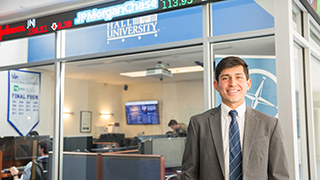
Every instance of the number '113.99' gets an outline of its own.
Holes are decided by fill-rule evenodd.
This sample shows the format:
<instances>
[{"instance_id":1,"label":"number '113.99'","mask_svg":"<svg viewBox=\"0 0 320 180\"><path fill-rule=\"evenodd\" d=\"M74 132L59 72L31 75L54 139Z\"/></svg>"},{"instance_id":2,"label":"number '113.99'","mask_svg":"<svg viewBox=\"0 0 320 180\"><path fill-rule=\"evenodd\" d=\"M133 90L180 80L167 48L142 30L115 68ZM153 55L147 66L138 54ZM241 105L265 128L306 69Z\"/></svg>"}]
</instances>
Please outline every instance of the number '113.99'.
<instances>
[{"instance_id":1,"label":"number '113.99'","mask_svg":"<svg viewBox=\"0 0 320 180\"><path fill-rule=\"evenodd\" d=\"M165 9L169 8L182 6L189 5L193 3L193 0L164 0L162 1L163 5L163 8L161 9Z\"/></svg>"}]
</instances>

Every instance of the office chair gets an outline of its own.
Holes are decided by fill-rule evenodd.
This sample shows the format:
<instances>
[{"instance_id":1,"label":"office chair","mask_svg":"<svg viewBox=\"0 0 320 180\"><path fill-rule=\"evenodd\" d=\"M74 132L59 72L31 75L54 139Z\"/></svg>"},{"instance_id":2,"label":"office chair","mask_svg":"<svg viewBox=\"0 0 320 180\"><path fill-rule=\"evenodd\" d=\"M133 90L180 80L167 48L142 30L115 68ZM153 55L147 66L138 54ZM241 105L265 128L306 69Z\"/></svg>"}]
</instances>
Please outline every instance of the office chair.
<instances>
[{"instance_id":1,"label":"office chair","mask_svg":"<svg viewBox=\"0 0 320 180\"><path fill-rule=\"evenodd\" d=\"M33 161L32 167L33 166L35 166L36 172L35 176L32 176L31 174L30 180L45 180L44 171L43 167L41 163L42 162L38 162L34 160ZM33 167L32 168L33 170Z\"/></svg>"}]
</instances>

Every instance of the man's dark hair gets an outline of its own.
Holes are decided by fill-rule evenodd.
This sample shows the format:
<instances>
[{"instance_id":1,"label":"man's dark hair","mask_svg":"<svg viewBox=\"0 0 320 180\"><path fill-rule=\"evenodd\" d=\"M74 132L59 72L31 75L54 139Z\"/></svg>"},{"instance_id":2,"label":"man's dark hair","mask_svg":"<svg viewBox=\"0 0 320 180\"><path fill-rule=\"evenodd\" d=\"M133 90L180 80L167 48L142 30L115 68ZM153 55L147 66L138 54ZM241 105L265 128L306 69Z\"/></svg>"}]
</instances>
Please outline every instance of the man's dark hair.
<instances>
[{"instance_id":1,"label":"man's dark hair","mask_svg":"<svg viewBox=\"0 0 320 180\"><path fill-rule=\"evenodd\" d=\"M38 136L40 134L36 131L31 131L28 136Z\"/></svg>"},{"instance_id":2,"label":"man's dark hair","mask_svg":"<svg viewBox=\"0 0 320 180\"><path fill-rule=\"evenodd\" d=\"M52 150L52 141L47 139L46 140L42 140L38 142L38 147L39 145L41 150L43 148L44 149L44 153L47 154L48 154L48 152Z\"/></svg>"},{"instance_id":3,"label":"man's dark hair","mask_svg":"<svg viewBox=\"0 0 320 180\"><path fill-rule=\"evenodd\" d=\"M169 128L171 125L175 125L178 124L176 120L173 119L169 121L171 122L168 123Z\"/></svg>"},{"instance_id":4,"label":"man's dark hair","mask_svg":"<svg viewBox=\"0 0 320 180\"><path fill-rule=\"evenodd\" d=\"M222 59L218 64L215 70L215 80L219 82L219 76L224 69L233 68L233 67L241 65L243 67L245 75L246 75L247 81L249 78L249 73L248 66L244 60L238 57L234 56L230 56Z\"/></svg>"}]
</instances>

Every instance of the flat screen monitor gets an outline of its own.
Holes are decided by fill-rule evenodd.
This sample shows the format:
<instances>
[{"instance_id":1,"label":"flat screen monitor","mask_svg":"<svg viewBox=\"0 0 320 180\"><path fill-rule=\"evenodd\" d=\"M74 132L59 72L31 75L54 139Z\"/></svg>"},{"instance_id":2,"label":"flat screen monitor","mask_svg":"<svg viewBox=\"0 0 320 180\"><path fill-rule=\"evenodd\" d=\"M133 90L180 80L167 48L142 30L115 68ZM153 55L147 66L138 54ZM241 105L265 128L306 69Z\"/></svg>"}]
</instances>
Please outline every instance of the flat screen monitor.
<instances>
[{"instance_id":1,"label":"flat screen monitor","mask_svg":"<svg viewBox=\"0 0 320 180\"><path fill-rule=\"evenodd\" d=\"M14 154L15 160L24 159L29 159L36 158L39 156L38 147L38 142L42 140L49 140L50 138L51 137L44 135L40 135L42 136L20 136L14 137L14 143L15 147L14 149L15 153ZM33 148L33 144L35 143L36 145L36 149ZM34 156L35 155L37 156Z\"/></svg>"},{"instance_id":2,"label":"flat screen monitor","mask_svg":"<svg viewBox=\"0 0 320 180\"><path fill-rule=\"evenodd\" d=\"M159 124L159 117L158 102L157 100L153 100L151 101L143 101L127 102L125 103L126 115L127 124L130 125L134 125L153 124Z\"/></svg>"},{"instance_id":3,"label":"flat screen monitor","mask_svg":"<svg viewBox=\"0 0 320 180\"><path fill-rule=\"evenodd\" d=\"M93 140L92 136L66 136L68 137L64 137L64 145L63 150L66 151L83 152L90 152L92 148L92 144Z\"/></svg>"},{"instance_id":4,"label":"flat screen monitor","mask_svg":"<svg viewBox=\"0 0 320 180\"><path fill-rule=\"evenodd\" d=\"M2 151L3 155L3 161L13 160L14 154L14 137L12 136L9 136L5 137L0 137L0 151Z\"/></svg>"},{"instance_id":5,"label":"flat screen monitor","mask_svg":"<svg viewBox=\"0 0 320 180\"><path fill-rule=\"evenodd\" d=\"M160 138L148 139L142 142L139 149L139 153L144 154L163 155L165 158L165 167L180 167L182 164L182 159L185 147L185 145L186 137L178 137L174 138Z\"/></svg>"},{"instance_id":6,"label":"flat screen monitor","mask_svg":"<svg viewBox=\"0 0 320 180\"><path fill-rule=\"evenodd\" d=\"M146 135L142 136L137 136L138 141L140 142L144 141L148 139L161 138L165 138L168 136L166 135Z\"/></svg>"}]
</instances>

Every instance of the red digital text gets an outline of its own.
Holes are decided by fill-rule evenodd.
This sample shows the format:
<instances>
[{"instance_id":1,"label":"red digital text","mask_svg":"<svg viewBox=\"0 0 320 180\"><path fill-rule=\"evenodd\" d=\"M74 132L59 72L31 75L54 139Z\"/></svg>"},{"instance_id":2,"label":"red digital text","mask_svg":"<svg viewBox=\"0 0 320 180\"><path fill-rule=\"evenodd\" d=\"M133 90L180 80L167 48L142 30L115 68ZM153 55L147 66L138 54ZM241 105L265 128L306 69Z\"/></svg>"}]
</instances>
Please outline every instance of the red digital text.
<instances>
[{"instance_id":1,"label":"red digital text","mask_svg":"<svg viewBox=\"0 0 320 180\"><path fill-rule=\"evenodd\" d=\"M4 27L2 26L0 26L0 41L1 41L3 36L11 34L13 34L26 31L25 26L9 27L9 25L7 25L3 28L5 29L1 29Z\"/></svg>"}]
</instances>

